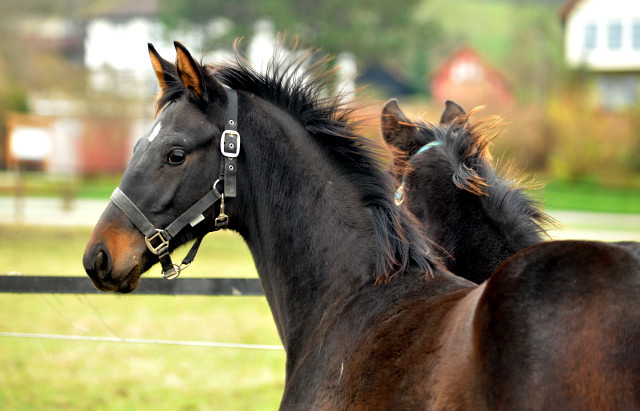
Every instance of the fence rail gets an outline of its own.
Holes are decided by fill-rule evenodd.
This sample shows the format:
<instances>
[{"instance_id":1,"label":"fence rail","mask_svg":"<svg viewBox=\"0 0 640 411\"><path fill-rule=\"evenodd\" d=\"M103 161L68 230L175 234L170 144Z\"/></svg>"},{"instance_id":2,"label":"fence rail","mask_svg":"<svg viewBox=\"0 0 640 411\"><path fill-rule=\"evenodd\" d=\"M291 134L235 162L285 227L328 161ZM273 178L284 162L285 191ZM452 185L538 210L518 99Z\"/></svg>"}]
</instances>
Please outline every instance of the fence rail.
<instances>
[{"instance_id":1,"label":"fence rail","mask_svg":"<svg viewBox=\"0 0 640 411\"><path fill-rule=\"evenodd\" d=\"M258 278L180 278L172 281L159 278L143 278L138 288L133 294L158 295L195 295L218 296L260 296L264 295L260 282ZM20 275L0 275L0 293L49 293L72 294L92 294L101 292L94 287L90 279L85 276L42 276Z\"/></svg>"}]
</instances>

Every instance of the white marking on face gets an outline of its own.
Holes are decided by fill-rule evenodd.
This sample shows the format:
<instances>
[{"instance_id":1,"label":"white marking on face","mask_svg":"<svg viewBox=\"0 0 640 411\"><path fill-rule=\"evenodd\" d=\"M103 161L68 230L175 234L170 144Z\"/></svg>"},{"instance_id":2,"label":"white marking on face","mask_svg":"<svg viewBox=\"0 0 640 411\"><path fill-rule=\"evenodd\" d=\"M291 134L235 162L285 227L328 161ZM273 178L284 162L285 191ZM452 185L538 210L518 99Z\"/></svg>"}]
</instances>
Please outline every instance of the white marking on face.
<instances>
[{"instance_id":1,"label":"white marking on face","mask_svg":"<svg viewBox=\"0 0 640 411\"><path fill-rule=\"evenodd\" d=\"M161 129L161 122L159 122L154 128L148 137L149 142L152 142L159 133Z\"/></svg>"}]
</instances>

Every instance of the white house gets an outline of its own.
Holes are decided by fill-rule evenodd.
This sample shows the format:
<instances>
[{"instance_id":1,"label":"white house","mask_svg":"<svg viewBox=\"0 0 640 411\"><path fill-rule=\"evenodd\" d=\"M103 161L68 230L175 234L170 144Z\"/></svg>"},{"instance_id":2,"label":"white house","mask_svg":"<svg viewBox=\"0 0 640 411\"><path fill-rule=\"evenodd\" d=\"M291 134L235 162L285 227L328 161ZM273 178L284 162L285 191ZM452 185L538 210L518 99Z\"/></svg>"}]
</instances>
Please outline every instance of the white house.
<instances>
[{"instance_id":1,"label":"white house","mask_svg":"<svg viewBox=\"0 0 640 411\"><path fill-rule=\"evenodd\" d=\"M594 73L601 106L609 108L618 108L638 105L640 85L640 0L569 0L561 10L565 33L565 59L569 67Z\"/></svg>"},{"instance_id":2,"label":"white house","mask_svg":"<svg viewBox=\"0 0 640 411\"><path fill-rule=\"evenodd\" d=\"M84 63L89 72L89 89L94 91L109 92L132 97L144 97L155 94L157 87L155 76L150 68L147 43L153 43L155 48L164 56L169 59L175 54L173 44L158 17L158 6L156 0L139 0L135 2L124 1L89 19L86 24ZM180 33L172 33L189 48L198 51L202 48L205 35L204 28L189 30L184 30Z\"/></svg>"}]
</instances>

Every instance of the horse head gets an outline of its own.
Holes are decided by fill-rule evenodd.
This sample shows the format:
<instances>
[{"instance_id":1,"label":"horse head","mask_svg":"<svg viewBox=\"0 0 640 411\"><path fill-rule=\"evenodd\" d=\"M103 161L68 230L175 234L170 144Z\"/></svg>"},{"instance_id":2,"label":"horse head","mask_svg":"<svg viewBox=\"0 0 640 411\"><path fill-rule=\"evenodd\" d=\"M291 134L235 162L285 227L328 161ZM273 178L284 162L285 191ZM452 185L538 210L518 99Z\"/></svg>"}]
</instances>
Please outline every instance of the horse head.
<instances>
[{"instance_id":1,"label":"horse head","mask_svg":"<svg viewBox=\"0 0 640 411\"><path fill-rule=\"evenodd\" d=\"M207 72L211 69L197 63L184 46L175 42L177 56L175 64L165 61L150 44L149 54L162 94L158 101L155 121L148 132L136 142L131 160L123 176L121 183L112 196L113 201L105 209L90 238L83 257L84 267L97 288L106 291L131 292L137 287L140 275L177 247L216 229L213 203L218 203L222 195L215 194L222 183L215 184L224 157L217 148L224 130L230 128L225 124L229 99L226 89ZM183 215L192 205L212 191L208 207ZM175 275L175 268L170 262L162 269ZM226 208L227 215L233 215L233 204ZM181 216L189 221L181 221L172 225ZM231 151L236 154L235 146Z\"/></svg>"},{"instance_id":2,"label":"horse head","mask_svg":"<svg viewBox=\"0 0 640 411\"><path fill-rule=\"evenodd\" d=\"M394 99L384 106L382 113L382 135L395 152L391 173L403 181L396 196L398 202L406 202L408 208L422 223L428 237L442 248L442 255L449 269L458 275L476 282L481 282L487 279L500 262L522 248L541 241L542 225L551 221L523 191L511 177L502 175L492 166L489 145L496 136L496 119L471 124L467 113L455 103L448 100L438 125L408 120Z\"/></svg>"}]
</instances>

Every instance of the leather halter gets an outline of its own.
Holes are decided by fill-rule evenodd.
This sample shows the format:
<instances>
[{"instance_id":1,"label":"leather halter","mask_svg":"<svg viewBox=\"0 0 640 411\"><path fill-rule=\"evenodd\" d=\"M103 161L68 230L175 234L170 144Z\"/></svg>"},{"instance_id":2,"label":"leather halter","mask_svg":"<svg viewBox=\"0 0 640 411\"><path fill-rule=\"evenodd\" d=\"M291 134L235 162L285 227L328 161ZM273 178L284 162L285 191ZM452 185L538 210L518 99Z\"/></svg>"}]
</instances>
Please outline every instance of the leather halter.
<instances>
[{"instance_id":1,"label":"leather halter","mask_svg":"<svg viewBox=\"0 0 640 411\"><path fill-rule=\"evenodd\" d=\"M407 178L403 175L402 183L397 190L395 194L395 202L396 206L400 206L404 201L405 180ZM421 147L412 157L421 153L435 146L438 146L442 144L440 141L436 140L429 143Z\"/></svg>"},{"instance_id":2,"label":"leather halter","mask_svg":"<svg viewBox=\"0 0 640 411\"><path fill-rule=\"evenodd\" d=\"M162 274L164 279L173 279L178 277L181 271L188 267L195 257L204 235L197 238L187 255L180 265L173 264L169 252L169 241L188 225L194 226L204 220L204 212L220 199L220 211L218 216L215 220L214 232L228 226L229 218L224 212L224 199L236 196L236 174L237 158L240 152L240 136L237 130L237 118L238 104L237 93L233 89L225 87L228 100L225 129L221 136L220 147L222 158L219 177L213 184L212 189L202 198L177 218L164 229L157 229L118 186L111 195L111 200L145 236L145 242L149 250L154 254L158 255L162 268ZM224 186L222 193L216 188L220 181Z\"/></svg>"}]
</instances>

